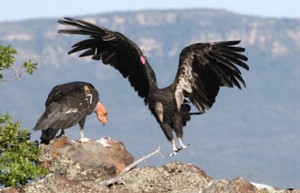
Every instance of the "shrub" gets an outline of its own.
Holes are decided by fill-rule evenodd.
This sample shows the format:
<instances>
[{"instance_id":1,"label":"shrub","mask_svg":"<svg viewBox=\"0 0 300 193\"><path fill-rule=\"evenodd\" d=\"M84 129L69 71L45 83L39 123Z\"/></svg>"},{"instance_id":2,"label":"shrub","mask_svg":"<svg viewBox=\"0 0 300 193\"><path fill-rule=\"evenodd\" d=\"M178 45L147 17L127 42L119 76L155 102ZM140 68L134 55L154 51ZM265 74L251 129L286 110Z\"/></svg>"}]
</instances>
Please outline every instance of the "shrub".
<instances>
[{"instance_id":1,"label":"shrub","mask_svg":"<svg viewBox=\"0 0 300 193\"><path fill-rule=\"evenodd\" d=\"M29 181L37 178L46 174L47 172L45 169L38 165L38 160L39 148L37 142L30 141L30 134L27 128L23 130L19 130L20 122L13 122L12 117L8 114L4 115L0 114L0 172L0 184L6 186L12 186L20 184L24 185Z\"/></svg>"}]
</instances>

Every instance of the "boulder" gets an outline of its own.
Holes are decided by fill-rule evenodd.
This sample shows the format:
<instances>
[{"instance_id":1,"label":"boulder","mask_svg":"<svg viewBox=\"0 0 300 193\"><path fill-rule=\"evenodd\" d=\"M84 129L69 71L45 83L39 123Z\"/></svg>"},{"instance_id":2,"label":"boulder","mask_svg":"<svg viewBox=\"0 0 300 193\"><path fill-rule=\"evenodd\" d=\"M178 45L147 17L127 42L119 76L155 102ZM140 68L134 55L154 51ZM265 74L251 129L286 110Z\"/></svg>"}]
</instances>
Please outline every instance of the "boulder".
<instances>
[{"instance_id":1,"label":"boulder","mask_svg":"<svg viewBox=\"0 0 300 193\"><path fill-rule=\"evenodd\" d=\"M22 193L53 193L51 192L60 193L60 192L67 193L103 193L107 192L109 193L109 188L108 188L104 186L100 186L98 187L89 185L85 185L84 181L77 180L73 180L69 179L63 175L54 173L55 174L50 174L48 175L42 180L37 181L23 187L23 189Z\"/></svg>"},{"instance_id":2,"label":"boulder","mask_svg":"<svg viewBox=\"0 0 300 193\"><path fill-rule=\"evenodd\" d=\"M174 193L193 192L198 192L203 187L207 186L213 179L210 177L202 170L196 166L191 164L186 164L178 162L172 162L160 167L152 167L136 168L128 172L124 175L122 179L125 185L119 186L114 187L117 192L130 192L134 193L143 192L170 192Z\"/></svg>"},{"instance_id":3,"label":"boulder","mask_svg":"<svg viewBox=\"0 0 300 193\"><path fill-rule=\"evenodd\" d=\"M64 137L58 138L48 145L42 144L39 159L40 164L46 168L52 173L60 174L72 180L83 180L108 179L114 177L130 164L134 161L133 157L126 149L123 143L118 142L108 137L102 138L96 141L91 140L83 143L75 142L65 136Z\"/></svg>"},{"instance_id":4,"label":"boulder","mask_svg":"<svg viewBox=\"0 0 300 193\"><path fill-rule=\"evenodd\" d=\"M203 190L203 193L217 193L215 192L222 193L239 193L237 192L246 193L257 193L258 191L258 189L248 181L240 177L239 177L235 179L230 181L230 180L223 179L221 180L216 180Z\"/></svg>"}]
</instances>

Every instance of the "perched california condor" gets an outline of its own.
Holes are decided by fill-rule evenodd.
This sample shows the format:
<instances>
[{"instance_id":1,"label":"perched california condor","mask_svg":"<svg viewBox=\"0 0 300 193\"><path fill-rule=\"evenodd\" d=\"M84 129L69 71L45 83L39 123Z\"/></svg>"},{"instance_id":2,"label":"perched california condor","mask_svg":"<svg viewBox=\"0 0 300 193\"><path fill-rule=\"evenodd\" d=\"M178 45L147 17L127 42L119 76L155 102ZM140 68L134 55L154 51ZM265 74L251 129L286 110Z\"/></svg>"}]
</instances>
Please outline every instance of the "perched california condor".
<instances>
[{"instance_id":1,"label":"perched california condor","mask_svg":"<svg viewBox=\"0 0 300 193\"><path fill-rule=\"evenodd\" d=\"M105 65L109 65L115 68L122 74L124 78L128 78L131 85L140 97L144 99L145 105L147 105L159 124L165 135L172 145L172 151L171 155L175 155L180 150L187 147L182 141L183 135L183 128L190 119L190 115L204 113L207 109L211 108L221 86L233 87L235 86L241 89L241 84L245 87L245 83L237 66L241 67L248 70L249 68L245 61L247 61L247 57L240 53L245 51L245 48L236 46L241 42L237 40L207 43L198 43L187 46L181 51L179 59L179 64L176 76L172 84L165 88L158 88L155 74L143 52L135 43L119 32L115 32L82 20L70 18L66 18L63 20L58 20L60 24L74 27L69 29L60 29L59 33L82 35L89 35L91 38L76 43L69 52L69 54L80 51L84 51L79 57L90 56L95 60L101 60ZM173 136L172 129L176 134L180 146L176 147ZM191 108L190 103L191 103L200 111L195 113L190 113Z\"/></svg>"},{"instance_id":2,"label":"perched california condor","mask_svg":"<svg viewBox=\"0 0 300 193\"><path fill-rule=\"evenodd\" d=\"M93 112L95 112L99 121L105 125L107 121L107 114L106 109L103 104L99 103L99 94L92 84L85 82L81 82L77 81L58 85L53 88L49 94L45 104L46 109L35 125L34 130L42 130L41 143L48 144L57 134L58 130L62 129L60 136L64 134L64 130L75 125L79 122L80 128L80 137L79 141L82 142L86 141L89 139L84 137L83 131L86 118L89 115Z\"/></svg>"}]
</instances>

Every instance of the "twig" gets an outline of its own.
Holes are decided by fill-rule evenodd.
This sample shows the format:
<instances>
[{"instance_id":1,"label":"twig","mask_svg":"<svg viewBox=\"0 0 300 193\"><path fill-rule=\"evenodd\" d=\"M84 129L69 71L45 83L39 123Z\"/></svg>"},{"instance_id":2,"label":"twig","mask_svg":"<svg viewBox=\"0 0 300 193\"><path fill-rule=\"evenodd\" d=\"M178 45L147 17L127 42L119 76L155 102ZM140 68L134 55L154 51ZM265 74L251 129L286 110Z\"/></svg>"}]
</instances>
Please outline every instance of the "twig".
<instances>
[{"instance_id":1,"label":"twig","mask_svg":"<svg viewBox=\"0 0 300 193\"><path fill-rule=\"evenodd\" d=\"M137 165L138 164L143 161L153 156L158 153L162 154L160 152L160 147L158 147L158 149L151 153L137 160L128 166L119 173L116 177L106 180L100 182L101 185L105 185L106 186L116 183L121 183L119 182L123 183L123 181L121 179L122 176Z\"/></svg>"},{"instance_id":2,"label":"twig","mask_svg":"<svg viewBox=\"0 0 300 193\"><path fill-rule=\"evenodd\" d=\"M10 77L7 79L0 79L0 82L9 82L14 81L20 79L23 73L27 71L24 68L22 71L21 67L11 67L7 69L0 69L0 71L4 71L2 73L5 78L8 76L12 76L14 77ZM9 73L13 73L15 75L10 75Z\"/></svg>"}]
</instances>

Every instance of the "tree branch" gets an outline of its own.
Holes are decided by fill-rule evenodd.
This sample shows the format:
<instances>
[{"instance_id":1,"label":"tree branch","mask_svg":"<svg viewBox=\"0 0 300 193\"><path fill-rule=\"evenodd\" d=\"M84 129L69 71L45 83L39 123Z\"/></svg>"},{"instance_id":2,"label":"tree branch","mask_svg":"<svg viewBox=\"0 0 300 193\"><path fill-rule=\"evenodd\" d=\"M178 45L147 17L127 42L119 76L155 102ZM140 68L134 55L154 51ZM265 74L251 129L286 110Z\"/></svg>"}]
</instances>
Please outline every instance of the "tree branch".
<instances>
[{"instance_id":1,"label":"tree branch","mask_svg":"<svg viewBox=\"0 0 300 193\"><path fill-rule=\"evenodd\" d=\"M105 185L106 186L116 183L123 183L123 181L121 179L123 175L136 166L136 165L145 160L148 159L158 153L162 154L160 152L160 147L158 147L155 151L137 160L128 166L119 173L116 177L106 180L100 182L101 185Z\"/></svg>"},{"instance_id":2,"label":"tree branch","mask_svg":"<svg viewBox=\"0 0 300 193\"><path fill-rule=\"evenodd\" d=\"M26 69L22 69L22 67L12 67L14 66L10 67L11 68L1 70L1 71L3 75L3 79L0 79L0 82L9 82L13 81L18 80L20 79L24 72L26 72ZM9 76L8 78L6 77Z\"/></svg>"}]
</instances>

